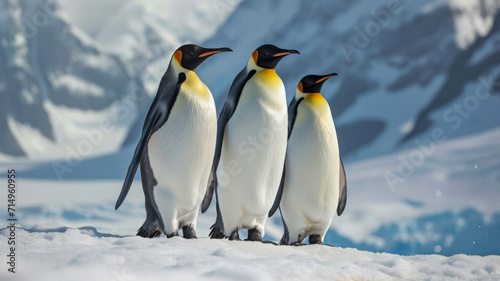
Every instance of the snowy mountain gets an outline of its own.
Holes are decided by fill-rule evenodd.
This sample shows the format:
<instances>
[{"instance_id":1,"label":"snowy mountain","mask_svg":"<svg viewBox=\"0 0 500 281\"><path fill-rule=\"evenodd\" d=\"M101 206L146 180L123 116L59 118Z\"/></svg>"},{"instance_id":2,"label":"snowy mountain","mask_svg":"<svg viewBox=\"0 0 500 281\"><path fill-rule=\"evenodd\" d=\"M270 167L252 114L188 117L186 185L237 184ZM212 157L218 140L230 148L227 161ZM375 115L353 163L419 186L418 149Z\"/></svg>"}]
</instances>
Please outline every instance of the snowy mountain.
<instances>
[{"instance_id":1,"label":"snowy mountain","mask_svg":"<svg viewBox=\"0 0 500 281\"><path fill-rule=\"evenodd\" d=\"M276 246L254 242L241 242L204 239L188 240L177 237L170 239L146 239L119 232L107 232L90 227L72 228L49 225L41 225L32 229L17 229L18 241L23 241L23 246L18 249L19 260L15 274L2 270L0 276L3 280L117 280L123 281L144 280L272 280L452 280L498 280L500 276L500 256L485 257L460 255L449 257L434 255L404 256L382 253L372 253L349 248L334 248L318 245L301 247L283 246ZM0 241L5 242L10 232L3 227L0 231ZM7 253L6 243L0 243L0 251Z\"/></svg>"},{"instance_id":2,"label":"snowy mountain","mask_svg":"<svg viewBox=\"0 0 500 281\"><path fill-rule=\"evenodd\" d=\"M103 2L96 0L81 2L73 1L62 6L62 10L67 13L72 24L79 28L95 40L100 43L103 48L123 59L129 67L141 69L144 65L153 64L161 64L163 68L169 61L171 52L181 45L190 42L199 43L209 38L238 4L241 0L207 1L194 0L176 1L144 1L134 0L120 1L116 0ZM163 75L165 68L158 75Z\"/></svg>"},{"instance_id":3,"label":"snowy mountain","mask_svg":"<svg viewBox=\"0 0 500 281\"><path fill-rule=\"evenodd\" d=\"M277 72L283 78L290 99L298 82L304 75L336 72L340 75L325 84L322 91L329 101L337 128L342 153L348 161L381 155L416 146L415 142L430 138L435 127L443 129L449 138L464 136L497 127L499 123L500 89L500 16L498 12L500 5L499 0L390 1L381 0L371 1L317 1L297 0L289 1L274 0L263 3L256 1L243 1L213 37L207 41L207 45L227 45L235 50L234 55L223 58L216 64L210 64L200 71L200 76L211 82L210 86L220 105L224 100L233 78L243 66L254 48L263 43L271 42L283 47L298 49L302 55L286 58L278 65Z\"/></svg>"},{"instance_id":4,"label":"snowy mountain","mask_svg":"<svg viewBox=\"0 0 500 281\"><path fill-rule=\"evenodd\" d=\"M0 156L8 161L20 156L32 159L64 159L77 152L79 159L117 151L130 133L134 137L142 124L141 116L149 106L151 96L156 93L159 79L166 69L172 51L183 43L203 40L213 33L237 4L238 0L216 3L194 0L180 2L176 1L105 1L38 1L10 0L0 2L0 70L0 92L4 99L0 106Z\"/></svg>"},{"instance_id":5,"label":"snowy mountain","mask_svg":"<svg viewBox=\"0 0 500 281\"><path fill-rule=\"evenodd\" d=\"M67 155L70 149L80 151L81 157L111 151L118 147L113 138L123 138L132 122L137 118L134 113L126 114L120 111L119 103L134 92L144 92L140 79L127 71L125 66L119 58L103 51L86 35L69 24L58 8L45 1L1 1L0 31L3 39L0 50L0 66L3 74L0 78L3 99L0 117L0 129L2 133L0 152L4 154L18 156L59 158ZM98 138L89 146L87 142L104 121L113 134L105 134Z\"/></svg>"},{"instance_id":6,"label":"snowy mountain","mask_svg":"<svg viewBox=\"0 0 500 281\"><path fill-rule=\"evenodd\" d=\"M114 130L112 136L105 134L102 142L92 147L93 156L113 151L136 142L152 95L156 92L159 80L166 68L172 51L180 44L191 42L212 46L230 46L235 52L231 56L219 57L217 63L202 64L198 73L215 95L220 109L233 79L246 62L252 50L264 42L300 50L303 54L285 59L277 68L284 81L290 96L301 76L312 73L338 72L340 76L325 84L323 92L330 102L338 129L342 154L347 162L385 154L416 146L416 142L427 139L435 128L444 129L449 138L464 136L498 127L500 57L497 50L500 43L498 12L499 0L402 1L389 5L387 1L354 1L344 2L295 0L291 1L275 0L264 2L229 0L210 2L197 0L183 1L72 1L54 6L48 1L2 1L0 12L1 30L4 39L0 45L0 58L4 75L0 76L0 88L7 101L1 105L0 128L1 132L0 154L42 159L65 157L83 141L88 140L84 130L99 129L99 122L110 119ZM33 15L42 15L38 22L34 22Z\"/></svg>"}]
</instances>

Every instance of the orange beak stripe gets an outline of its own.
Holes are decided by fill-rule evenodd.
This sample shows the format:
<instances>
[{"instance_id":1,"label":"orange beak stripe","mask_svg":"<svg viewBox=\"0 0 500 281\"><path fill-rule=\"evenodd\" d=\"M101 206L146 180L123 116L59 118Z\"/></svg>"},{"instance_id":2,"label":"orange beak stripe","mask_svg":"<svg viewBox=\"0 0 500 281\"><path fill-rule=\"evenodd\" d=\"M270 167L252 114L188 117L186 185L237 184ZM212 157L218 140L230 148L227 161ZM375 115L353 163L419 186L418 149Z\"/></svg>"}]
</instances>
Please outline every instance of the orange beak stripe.
<instances>
[{"instance_id":1,"label":"orange beak stripe","mask_svg":"<svg viewBox=\"0 0 500 281\"><path fill-rule=\"evenodd\" d=\"M279 52L281 53L277 53L272 56L275 57L283 56L291 54L290 52Z\"/></svg>"},{"instance_id":2,"label":"orange beak stripe","mask_svg":"<svg viewBox=\"0 0 500 281\"><path fill-rule=\"evenodd\" d=\"M322 78L320 78L320 79L316 81L316 85L317 84L326 80L332 77L333 76L326 76Z\"/></svg>"},{"instance_id":3,"label":"orange beak stripe","mask_svg":"<svg viewBox=\"0 0 500 281\"><path fill-rule=\"evenodd\" d=\"M218 50L214 51L210 51L200 54L199 57L204 57L212 55L218 53L222 52Z\"/></svg>"}]
</instances>

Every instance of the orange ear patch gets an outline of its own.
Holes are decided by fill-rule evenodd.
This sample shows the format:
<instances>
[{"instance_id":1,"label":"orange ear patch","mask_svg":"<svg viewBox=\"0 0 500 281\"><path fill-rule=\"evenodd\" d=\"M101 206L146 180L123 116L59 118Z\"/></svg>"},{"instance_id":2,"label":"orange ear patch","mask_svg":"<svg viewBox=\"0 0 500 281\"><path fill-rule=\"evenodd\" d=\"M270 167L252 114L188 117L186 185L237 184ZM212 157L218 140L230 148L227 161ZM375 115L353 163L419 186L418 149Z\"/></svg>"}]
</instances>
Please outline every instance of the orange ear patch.
<instances>
[{"instance_id":1,"label":"orange ear patch","mask_svg":"<svg viewBox=\"0 0 500 281\"><path fill-rule=\"evenodd\" d=\"M257 64L258 56L258 50L256 50L252 53L252 57L255 63L256 64Z\"/></svg>"},{"instance_id":2,"label":"orange ear patch","mask_svg":"<svg viewBox=\"0 0 500 281\"><path fill-rule=\"evenodd\" d=\"M297 88L299 91L303 93L303 86L302 82L299 82Z\"/></svg>"},{"instance_id":3,"label":"orange ear patch","mask_svg":"<svg viewBox=\"0 0 500 281\"><path fill-rule=\"evenodd\" d=\"M182 66L182 62L181 64L182 58L182 52L181 50L177 50L174 55L175 60Z\"/></svg>"}]
</instances>

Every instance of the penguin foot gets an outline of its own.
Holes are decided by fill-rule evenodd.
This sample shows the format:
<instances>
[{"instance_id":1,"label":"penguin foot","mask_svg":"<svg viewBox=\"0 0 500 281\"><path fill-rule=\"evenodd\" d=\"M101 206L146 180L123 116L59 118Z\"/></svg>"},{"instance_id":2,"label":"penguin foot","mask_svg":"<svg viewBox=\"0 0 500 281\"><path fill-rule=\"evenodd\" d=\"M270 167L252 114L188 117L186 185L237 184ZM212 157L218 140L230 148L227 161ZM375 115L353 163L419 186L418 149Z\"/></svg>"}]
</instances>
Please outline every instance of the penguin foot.
<instances>
[{"instance_id":1,"label":"penguin foot","mask_svg":"<svg viewBox=\"0 0 500 281\"><path fill-rule=\"evenodd\" d=\"M241 241L240 237L239 236L238 229L234 230L228 238L231 241Z\"/></svg>"},{"instance_id":2,"label":"penguin foot","mask_svg":"<svg viewBox=\"0 0 500 281\"><path fill-rule=\"evenodd\" d=\"M262 241L262 235L259 230L258 230L255 228L248 230L248 236L247 241Z\"/></svg>"},{"instance_id":3,"label":"penguin foot","mask_svg":"<svg viewBox=\"0 0 500 281\"><path fill-rule=\"evenodd\" d=\"M173 238L171 237L179 236L178 232L177 231L172 233L168 235L167 234L167 238Z\"/></svg>"},{"instance_id":4,"label":"penguin foot","mask_svg":"<svg viewBox=\"0 0 500 281\"><path fill-rule=\"evenodd\" d=\"M188 226L184 226L182 227L183 233L183 237L186 239L197 239L196 232L192 226L190 225Z\"/></svg>"},{"instance_id":5,"label":"penguin foot","mask_svg":"<svg viewBox=\"0 0 500 281\"><path fill-rule=\"evenodd\" d=\"M306 246L307 244L299 242L296 242L289 245L293 246Z\"/></svg>"},{"instance_id":6,"label":"penguin foot","mask_svg":"<svg viewBox=\"0 0 500 281\"><path fill-rule=\"evenodd\" d=\"M322 239L321 241L321 236L317 234L311 234L313 235L309 235L309 244L313 245L314 244L323 244Z\"/></svg>"},{"instance_id":7,"label":"penguin foot","mask_svg":"<svg viewBox=\"0 0 500 281\"><path fill-rule=\"evenodd\" d=\"M156 238L160 237L163 232L157 225L153 225L152 227L148 227L144 225L139 228L137 234L135 235L140 236L146 238Z\"/></svg>"},{"instance_id":8,"label":"penguin foot","mask_svg":"<svg viewBox=\"0 0 500 281\"><path fill-rule=\"evenodd\" d=\"M160 237L163 232L159 227L155 225L153 228L153 233L148 237L151 238L156 238Z\"/></svg>"}]
</instances>

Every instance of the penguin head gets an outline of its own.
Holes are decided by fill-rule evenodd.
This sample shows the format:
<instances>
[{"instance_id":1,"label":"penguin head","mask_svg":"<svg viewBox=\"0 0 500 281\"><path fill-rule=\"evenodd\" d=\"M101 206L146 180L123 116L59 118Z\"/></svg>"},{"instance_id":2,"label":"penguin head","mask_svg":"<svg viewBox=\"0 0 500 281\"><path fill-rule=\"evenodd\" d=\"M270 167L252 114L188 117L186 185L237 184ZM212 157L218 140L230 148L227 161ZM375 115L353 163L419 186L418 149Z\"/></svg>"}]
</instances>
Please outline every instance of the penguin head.
<instances>
[{"instance_id":1,"label":"penguin head","mask_svg":"<svg viewBox=\"0 0 500 281\"><path fill-rule=\"evenodd\" d=\"M180 66L186 69L194 71L197 67L209 57L215 54L223 52L232 52L232 50L228 48L222 47L224 48L204 48L194 44L187 44L180 47L175 51L172 59L177 61Z\"/></svg>"},{"instance_id":2,"label":"penguin head","mask_svg":"<svg viewBox=\"0 0 500 281\"><path fill-rule=\"evenodd\" d=\"M332 74L322 75L308 75L302 78L297 87L297 94L301 96L302 97L309 94L316 93L320 93L320 91L324 82L330 78L339 75L336 73L330 73Z\"/></svg>"},{"instance_id":3,"label":"penguin head","mask_svg":"<svg viewBox=\"0 0 500 281\"><path fill-rule=\"evenodd\" d=\"M292 50L282 49L275 46L271 44L265 44L256 49L252 54L251 60L258 66L263 68L270 69L274 69L283 57L292 54L301 54L296 50Z\"/></svg>"}]
</instances>

